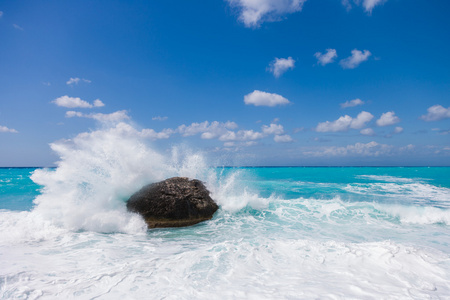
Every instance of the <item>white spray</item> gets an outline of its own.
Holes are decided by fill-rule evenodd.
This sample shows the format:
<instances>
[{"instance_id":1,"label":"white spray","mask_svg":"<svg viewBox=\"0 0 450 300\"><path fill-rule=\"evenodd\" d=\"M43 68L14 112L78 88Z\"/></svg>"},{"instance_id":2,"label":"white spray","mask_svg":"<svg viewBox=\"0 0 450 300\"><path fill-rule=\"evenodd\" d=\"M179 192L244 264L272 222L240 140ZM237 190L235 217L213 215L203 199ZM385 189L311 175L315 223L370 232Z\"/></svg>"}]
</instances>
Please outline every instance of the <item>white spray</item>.
<instances>
[{"instance_id":1,"label":"white spray","mask_svg":"<svg viewBox=\"0 0 450 300\"><path fill-rule=\"evenodd\" d=\"M208 167L203 154L191 152L184 147L174 148L167 157L153 150L135 128L125 123L119 123L113 127L80 134L73 139L59 141L50 145L60 158L56 169L46 169L36 170L31 179L43 187L42 192L35 200L36 206L33 213L57 226L72 230L85 230L101 232L125 232L129 233L144 232L146 227L141 217L126 211L125 202L129 196L148 183L159 181L174 176L182 176L199 179L205 181L215 200L227 210L235 211L249 204L256 207L264 207L266 200L253 195L245 194L242 189L235 190L236 174L231 174L227 179L219 178L214 170ZM220 185L219 180L225 183Z\"/></svg>"}]
</instances>

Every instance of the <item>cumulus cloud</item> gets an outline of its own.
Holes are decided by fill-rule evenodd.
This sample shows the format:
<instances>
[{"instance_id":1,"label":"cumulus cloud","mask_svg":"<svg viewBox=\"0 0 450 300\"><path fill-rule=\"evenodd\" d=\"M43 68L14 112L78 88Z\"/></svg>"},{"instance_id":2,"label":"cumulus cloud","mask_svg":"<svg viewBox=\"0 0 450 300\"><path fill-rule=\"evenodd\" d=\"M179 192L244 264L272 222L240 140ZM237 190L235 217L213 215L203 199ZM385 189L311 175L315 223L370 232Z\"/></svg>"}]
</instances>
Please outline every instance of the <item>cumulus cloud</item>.
<instances>
[{"instance_id":1,"label":"cumulus cloud","mask_svg":"<svg viewBox=\"0 0 450 300\"><path fill-rule=\"evenodd\" d=\"M373 119L373 115L368 112L362 111L355 119L347 115L341 117L337 120L332 122L328 121L317 124L316 131L319 132L337 132L346 131L350 129L361 129L369 122Z\"/></svg>"},{"instance_id":2,"label":"cumulus cloud","mask_svg":"<svg viewBox=\"0 0 450 300\"><path fill-rule=\"evenodd\" d=\"M201 123L193 123L190 125L181 125L173 132L177 132L185 137L191 136L199 134L202 139L217 139L225 143L224 145L237 145L233 142L240 142L238 145L245 146L253 145L255 141L262 139L273 134L275 142L291 142L292 138L288 135L284 135L284 129L282 125L274 123L268 125L264 125L261 127L261 131L249 130L236 130L238 126L236 123L228 121L224 123L215 121L211 122L206 121Z\"/></svg>"},{"instance_id":3,"label":"cumulus cloud","mask_svg":"<svg viewBox=\"0 0 450 300\"><path fill-rule=\"evenodd\" d=\"M91 80L85 79L81 79L77 77L75 78L71 78L65 83L68 85L72 85L77 84L82 81L83 82L87 83L91 83Z\"/></svg>"},{"instance_id":4,"label":"cumulus cloud","mask_svg":"<svg viewBox=\"0 0 450 300\"><path fill-rule=\"evenodd\" d=\"M363 128L366 124L372 120L374 116L370 113L365 111L363 111L357 116L358 117L353 119L350 125L350 128L355 129L359 129Z\"/></svg>"},{"instance_id":5,"label":"cumulus cloud","mask_svg":"<svg viewBox=\"0 0 450 300\"><path fill-rule=\"evenodd\" d=\"M144 129L140 132L140 136L151 139L155 140L160 139L168 139L175 131L171 129L165 129L160 132L157 132L153 129Z\"/></svg>"},{"instance_id":6,"label":"cumulus cloud","mask_svg":"<svg viewBox=\"0 0 450 300\"><path fill-rule=\"evenodd\" d=\"M274 134L275 135L279 135L284 133L284 129L282 125L273 123L268 126L263 124L262 129L263 134L268 135Z\"/></svg>"},{"instance_id":7,"label":"cumulus cloud","mask_svg":"<svg viewBox=\"0 0 450 300\"><path fill-rule=\"evenodd\" d=\"M340 61L340 65L345 69L353 69L359 66L359 64L363 62L369 60L367 59L371 56L371 52L367 50L362 51L355 49L351 51L352 55L349 57Z\"/></svg>"},{"instance_id":8,"label":"cumulus cloud","mask_svg":"<svg viewBox=\"0 0 450 300\"><path fill-rule=\"evenodd\" d=\"M425 121L436 121L444 119L450 118L450 107L446 108L440 105L436 105L432 106L427 109L428 113L426 115L422 115L420 118Z\"/></svg>"},{"instance_id":9,"label":"cumulus cloud","mask_svg":"<svg viewBox=\"0 0 450 300\"><path fill-rule=\"evenodd\" d=\"M295 60L290 57L286 58L275 58L275 60L271 62L269 69L273 74L276 78L278 78L289 69L293 69L295 64Z\"/></svg>"},{"instance_id":10,"label":"cumulus cloud","mask_svg":"<svg viewBox=\"0 0 450 300\"><path fill-rule=\"evenodd\" d=\"M391 111L389 112L383 113L380 118L376 121L376 124L381 127L383 126L387 126L395 124L400 122L400 120L396 115L395 117L395 112Z\"/></svg>"},{"instance_id":11,"label":"cumulus cloud","mask_svg":"<svg viewBox=\"0 0 450 300\"><path fill-rule=\"evenodd\" d=\"M262 22L273 22L282 19L284 15L301 11L303 4L306 0L226 0L230 5L237 8L240 14L239 19L243 22L246 27L251 27L255 28L259 27Z\"/></svg>"},{"instance_id":12,"label":"cumulus cloud","mask_svg":"<svg viewBox=\"0 0 450 300\"><path fill-rule=\"evenodd\" d=\"M1 126L0 124L0 133L18 133L18 131L14 129L6 127L7 126Z\"/></svg>"},{"instance_id":13,"label":"cumulus cloud","mask_svg":"<svg viewBox=\"0 0 450 300\"><path fill-rule=\"evenodd\" d=\"M350 100L340 104L341 108L355 107L356 106L361 105L365 104L363 103L365 102L358 98L356 99Z\"/></svg>"},{"instance_id":14,"label":"cumulus cloud","mask_svg":"<svg viewBox=\"0 0 450 300\"><path fill-rule=\"evenodd\" d=\"M269 93L257 90L254 91L244 96L244 103L248 105L262 106L266 106L273 107L279 105L285 105L290 103L290 101L282 96L274 93Z\"/></svg>"},{"instance_id":15,"label":"cumulus cloud","mask_svg":"<svg viewBox=\"0 0 450 300\"><path fill-rule=\"evenodd\" d=\"M283 126L279 124L272 123L269 125L263 125L261 128L261 132L256 131L252 130L240 130L236 132L232 131L228 131L224 134L219 137L219 140L224 141L253 141L261 139L270 135L275 135L274 139L277 143L284 142L291 142L292 138L288 135L284 135L284 130Z\"/></svg>"},{"instance_id":16,"label":"cumulus cloud","mask_svg":"<svg viewBox=\"0 0 450 300\"><path fill-rule=\"evenodd\" d=\"M163 117L159 116L155 116L157 117L152 117L152 120L160 121L164 121L168 119L168 117L166 116Z\"/></svg>"},{"instance_id":17,"label":"cumulus cloud","mask_svg":"<svg viewBox=\"0 0 450 300\"><path fill-rule=\"evenodd\" d=\"M401 133L405 130L401 127L397 126L396 128L395 126L394 133L397 134Z\"/></svg>"},{"instance_id":18,"label":"cumulus cloud","mask_svg":"<svg viewBox=\"0 0 450 300\"><path fill-rule=\"evenodd\" d=\"M371 136L375 135L375 133L373 129L371 128L367 128L363 129L359 132L363 135L366 135Z\"/></svg>"},{"instance_id":19,"label":"cumulus cloud","mask_svg":"<svg viewBox=\"0 0 450 300\"><path fill-rule=\"evenodd\" d=\"M278 143L286 143L293 142L293 141L292 137L286 134L287 135L275 135L274 137L274 141Z\"/></svg>"},{"instance_id":20,"label":"cumulus cloud","mask_svg":"<svg viewBox=\"0 0 450 300\"><path fill-rule=\"evenodd\" d=\"M181 125L177 128L177 132L184 136L192 136L197 134L201 134L201 139L211 139L220 137L222 135L227 133L229 129L235 129L238 127L236 123L228 121L224 123L216 121L211 122L205 121L201 123L193 123L190 125Z\"/></svg>"},{"instance_id":21,"label":"cumulus cloud","mask_svg":"<svg viewBox=\"0 0 450 300\"><path fill-rule=\"evenodd\" d=\"M120 110L122 111L117 111L109 114L97 113L85 114L80 112L72 111L68 111L66 112L66 116L67 118L78 117L94 119L101 122L117 122L130 119L130 118L125 110Z\"/></svg>"},{"instance_id":22,"label":"cumulus cloud","mask_svg":"<svg viewBox=\"0 0 450 300\"><path fill-rule=\"evenodd\" d=\"M335 49L326 49L327 52L323 54L321 52L317 52L313 55L318 59L318 64L324 66L327 64L334 62L334 60L337 56L337 53Z\"/></svg>"},{"instance_id":23,"label":"cumulus cloud","mask_svg":"<svg viewBox=\"0 0 450 300\"><path fill-rule=\"evenodd\" d=\"M219 138L220 141L252 141L260 139L261 139L265 136L260 132L257 132L253 130L240 130L236 132L230 131L229 131L221 136Z\"/></svg>"},{"instance_id":24,"label":"cumulus cloud","mask_svg":"<svg viewBox=\"0 0 450 300\"><path fill-rule=\"evenodd\" d=\"M349 145L342 147L333 146L329 147L323 147L318 150L314 151L307 151L303 152L304 155L318 157L329 156L333 157L340 156L338 157L352 156L375 157L384 155L388 155L392 152L393 146L384 144L380 144L374 141L367 143L357 143L353 145Z\"/></svg>"},{"instance_id":25,"label":"cumulus cloud","mask_svg":"<svg viewBox=\"0 0 450 300\"><path fill-rule=\"evenodd\" d=\"M88 102L77 97L70 97L66 95L58 98L51 102L56 104L57 106L69 108L84 108L103 107L104 103L100 100L98 99L94 100L93 104L88 103Z\"/></svg>"},{"instance_id":26,"label":"cumulus cloud","mask_svg":"<svg viewBox=\"0 0 450 300\"><path fill-rule=\"evenodd\" d=\"M170 137L170 135L174 133L175 132L171 129L165 129L160 132L156 132L155 130L151 129L143 129L140 131L136 130L133 126L125 122L118 122L115 126L109 129L110 131L115 132L124 136L125 137L129 137L134 136L153 140L162 139L166 139Z\"/></svg>"},{"instance_id":27,"label":"cumulus cloud","mask_svg":"<svg viewBox=\"0 0 450 300\"><path fill-rule=\"evenodd\" d=\"M95 107L102 107L106 105L99 99L95 99L97 100L94 100L93 105Z\"/></svg>"}]
</instances>

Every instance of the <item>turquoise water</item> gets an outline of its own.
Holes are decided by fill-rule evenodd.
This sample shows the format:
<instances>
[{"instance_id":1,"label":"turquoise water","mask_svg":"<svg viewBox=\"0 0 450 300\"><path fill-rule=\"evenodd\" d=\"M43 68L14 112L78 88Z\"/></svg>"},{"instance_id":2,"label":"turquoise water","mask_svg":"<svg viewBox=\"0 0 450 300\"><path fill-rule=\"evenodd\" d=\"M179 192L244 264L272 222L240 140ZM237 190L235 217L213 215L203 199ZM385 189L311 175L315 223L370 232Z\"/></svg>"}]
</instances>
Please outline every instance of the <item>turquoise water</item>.
<instances>
[{"instance_id":1,"label":"turquoise water","mask_svg":"<svg viewBox=\"0 0 450 300\"><path fill-rule=\"evenodd\" d=\"M40 186L36 185L30 178L31 175L35 168L0 168L0 209L14 210L19 211L23 210L28 211L32 209L33 205L32 200L39 194Z\"/></svg>"},{"instance_id":2,"label":"turquoise water","mask_svg":"<svg viewBox=\"0 0 450 300\"><path fill-rule=\"evenodd\" d=\"M113 127L79 134L73 138L52 143L51 148L60 159L55 169L0 169L0 299L433 299L446 299L450 293L450 168L210 168L206 155L181 147L158 152L129 124L121 123ZM125 204L128 197L148 183L159 181L174 176L184 176L203 180L220 208L211 220L185 228L148 229L140 216L127 212Z\"/></svg>"}]
</instances>

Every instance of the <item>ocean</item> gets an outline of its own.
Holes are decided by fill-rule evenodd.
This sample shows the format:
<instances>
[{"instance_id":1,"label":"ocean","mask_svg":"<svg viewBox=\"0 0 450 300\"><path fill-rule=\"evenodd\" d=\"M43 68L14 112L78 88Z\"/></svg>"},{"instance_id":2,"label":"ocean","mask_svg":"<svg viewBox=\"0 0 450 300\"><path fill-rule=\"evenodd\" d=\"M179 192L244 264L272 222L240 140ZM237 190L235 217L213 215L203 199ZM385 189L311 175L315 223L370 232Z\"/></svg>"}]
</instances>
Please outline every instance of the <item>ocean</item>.
<instances>
[{"instance_id":1,"label":"ocean","mask_svg":"<svg viewBox=\"0 0 450 300\"><path fill-rule=\"evenodd\" d=\"M162 155L137 138L125 138L124 131L99 130L52 144L52 148L60 157L57 168L0 168L0 299L450 299L450 167L210 167L204 155L175 148ZM211 220L183 228L147 229L141 217L126 212L125 204L128 197L142 186L172 176L185 176L203 180L220 208Z\"/></svg>"}]
</instances>

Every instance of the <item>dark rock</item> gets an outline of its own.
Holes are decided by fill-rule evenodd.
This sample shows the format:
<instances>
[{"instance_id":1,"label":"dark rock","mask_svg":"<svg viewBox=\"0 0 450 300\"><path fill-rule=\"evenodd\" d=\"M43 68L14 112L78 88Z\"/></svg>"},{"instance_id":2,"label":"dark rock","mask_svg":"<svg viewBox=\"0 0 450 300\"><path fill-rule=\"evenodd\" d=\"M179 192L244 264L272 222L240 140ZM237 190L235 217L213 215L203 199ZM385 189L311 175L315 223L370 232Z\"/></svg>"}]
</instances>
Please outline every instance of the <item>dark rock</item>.
<instances>
[{"instance_id":1,"label":"dark rock","mask_svg":"<svg viewBox=\"0 0 450 300\"><path fill-rule=\"evenodd\" d=\"M141 214L144 218L149 228L162 227L179 227L193 225L202 221L211 219L218 207L209 195L210 193L201 181L195 179L191 180L184 177L174 177L163 181L145 186L139 191L132 195L127 202L127 210Z\"/></svg>"}]
</instances>

